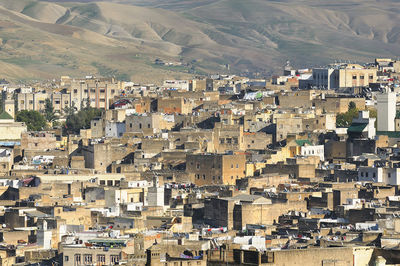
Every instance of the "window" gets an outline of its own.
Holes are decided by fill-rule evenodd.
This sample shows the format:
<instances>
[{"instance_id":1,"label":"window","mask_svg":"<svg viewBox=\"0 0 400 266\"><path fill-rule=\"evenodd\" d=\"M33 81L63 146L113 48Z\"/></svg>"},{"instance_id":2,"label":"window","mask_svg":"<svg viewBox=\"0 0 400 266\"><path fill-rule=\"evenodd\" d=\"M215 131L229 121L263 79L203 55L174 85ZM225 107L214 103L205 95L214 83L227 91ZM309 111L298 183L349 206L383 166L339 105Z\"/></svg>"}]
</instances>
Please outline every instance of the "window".
<instances>
[{"instance_id":1,"label":"window","mask_svg":"<svg viewBox=\"0 0 400 266\"><path fill-rule=\"evenodd\" d=\"M224 139L222 138L220 138L219 142L220 140L220 144L224 144Z\"/></svg>"},{"instance_id":2,"label":"window","mask_svg":"<svg viewBox=\"0 0 400 266\"><path fill-rule=\"evenodd\" d=\"M94 123L94 126L96 126L96 123Z\"/></svg>"},{"instance_id":3,"label":"window","mask_svg":"<svg viewBox=\"0 0 400 266\"><path fill-rule=\"evenodd\" d=\"M142 124L140 122L139 124L139 128L141 129L142 128Z\"/></svg>"},{"instance_id":4,"label":"window","mask_svg":"<svg viewBox=\"0 0 400 266\"><path fill-rule=\"evenodd\" d=\"M113 184L112 180L108 180L107 183L108 186L112 186Z\"/></svg>"},{"instance_id":5,"label":"window","mask_svg":"<svg viewBox=\"0 0 400 266\"><path fill-rule=\"evenodd\" d=\"M373 75L369 75L369 78L370 80L373 79Z\"/></svg>"},{"instance_id":6,"label":"window","mask_svg":"<svg viewBox=\"0 0 400 266\"><path fill-rule=\"evenodd\" d=\"M74 93L77 93L79 91L76 89L74 89Z\"/></svg>"},{"instance_id":7,"label":"window","mask_svg":"<svg viewBox=\"0 0 400 266\"><path fill-rule=\"evenodd\" d=\"M106 90L102 89L101 88L100 93L105 93L105 91Z\"/></svg>"},{"instance_id":8,"label":"window","mask_svg":"<svg viewBox=\"0 0 400 266\"><path fill-rule=\"evenodd\" d=\"M115 264L119 262L119 256L117 255L110 255L110 260L111 264Z\"/></svg>"},{"instance_id":9,"label":"window","mask_svg":"<svg viewBox=\"0 0 400 266\"><path fill-rule=\"evenodd\" d=\"M84 257L84 263L87 264L92 264L92 255L90 254L85 254Z\"/></svg>"},{"instance_id":10,"label":"window","mask_svg":"<svg viewBox=\"0 0 400 266\"><path fill-rule=\"evenodd\" d=\"M81 255L79 254L75 254L74 258L75 256L75 264L80 264L81 262Z\"/></svg>"},{"instance_id":11,"label":"window","mask_svg":"<svg viewBox=\"0 0 400 266\"><path fill-rule=\"evenodd\" d=\"M355 76L354 74L352 77L353 80L356 80L357 78L356 74Z\"/></svg>"},{"instance_id":12,"label":"window","mask_svg":"<svg viewBox=\"0 0 400 266\"><path fill-rule=\"evenodd\" d=\"M33 100L29 100L29 104L33 104Z\"/></svg>"},{"instance_id":13,"label":"window","mask_svg":"<svg viewBox=\"0 0 400 266\"><path fill-rule=\"evenodd\" d=\"M131 122L129 126L130 126L131 129L132 127L132 123Z\"/></svg>"},{"instance_id":14,"label":"window","mask_svg":"<svg viewBox=\"0 0 400 266\"><path fill-rule=\"evenodd\" d=\"M235 165L231 164L231 168L234 168L234 166Z\"/></svg>"},{"instance_id":15,"label":"window","mask_svg":"<svg viewBox=\"0 0 400 266\"><path fill-rule=\"evenodd\" d=\"M115 90L113 88L111 91L111 94L114 94L115 92Z\"/></svg>"},{"instance_id":16,"label":"window","mask_svg":"<svg viewBox=\"0 0 400 266\"><path fill-rule=\"evenodd\" d=\"M105 262L105 255L101 254L100 254L98 255L97 256L97 261L98 265L99 263L104 264Z\"/></svg>"},{"instance_id":17,"label":"window","mask_svg":"<svg viewBox=\"0 0 400 266\"><path fill-rule=\"evenodd\" d=\"M236 168L239 168L239 166L240 165L236 164Z\"/></svg>"},{"instance_id":18,"label":"window","mask_svg":"<svg viewBox=\"0 0 400 266\"><path fill-rule=\"evenodd\" d=\"M150 126L152 125L148 124L148 128L152 127Z\"/></svg>"},{"instance_id":19,"label":"window","mask_svg":"<svg viewBox=\"0 0 400 266\"><path fill-rule=\"evenodd\" d=\"M376 178L376 173L374 171L373 176L373 178Z\"/></svg>"},{"instance_id":20,"label":"window","mask_svg":"<svg viewBox=\"0 0 400 266\"><path fill-rule=\"evenodd\" d=\"M391 178L391 173L388 173L388 177Z\"/></svg>"},{"instance_id":21,"label":"window","mask_svg":"<svg viewBox=\"0 0 400 266\"><path fill-rule=\"evenodd\" d=\"M206 175L204 173L203 175L203 180L207 179L206 178Z\"/></svg>"},{"instance_id":22,"label":"window","mask_svg":"<svg viewBox=\"0 0 400 266\"><path fill-rule=\"evenodd\" d=\"M198 174L196 174L196 178L199 179L200 179L200 175Z\"/></svg>"},{"instance_id":23,"label":"window","mask_svg":"<svg viewBox=\"0 0 400 266\"><path fill-rule=\"evenodd\" d=\"M364 75L361 75L360 78L362 80L364 80Z\"/></svg>"},{"instance_id":24,"label":"window","mask_svg":"<svg viewBox=\"0 0 400 266\"><path fill-rule=\"evenodd\" d=\"M365 177L368 177L368 172L366 172L365 175Z\"/></svg>"},{"instance_id":25,"label":"window","mask_svg":"<svg viewBox=\"0 0 400 266\"><path fill-rule=\"evenodd\" d=\"M67 256L65 256L64 259L65 262L68 262L69 261L69 257Z\"/></svg>"},{"instance_id":26,"label":"window","mask_svg":"<svg viewBox=\"0 0 400 266\"><path fill-rule=\"evenodd\" d=\"M196 168L199 169L200 167L200 165L201 164L197 163Z\"/></svg>"},{"instance_id":27,"label":"window","mask_svg":"<svg viewBox=\"0 0 400 266\"><path fill-rule=\"evenodd\" d=\"M105 180L100 180L100 185L105 185Z\"/></svg>"}]
</instances>

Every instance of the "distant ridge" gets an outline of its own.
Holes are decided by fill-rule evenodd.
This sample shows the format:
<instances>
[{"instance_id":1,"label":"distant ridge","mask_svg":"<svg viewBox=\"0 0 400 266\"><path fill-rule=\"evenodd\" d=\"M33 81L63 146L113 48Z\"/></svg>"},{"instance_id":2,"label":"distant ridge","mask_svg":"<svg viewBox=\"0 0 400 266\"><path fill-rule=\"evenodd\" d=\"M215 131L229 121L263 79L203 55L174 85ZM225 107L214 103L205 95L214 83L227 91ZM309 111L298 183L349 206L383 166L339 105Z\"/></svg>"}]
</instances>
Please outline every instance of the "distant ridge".
<instances>
[{"instance_id":1,"label":"distant ridge","mask_svg":"<svg viewBox=\"0 0 400 266\"><path fill-rule=\"evenodd\" d=\"M289 0L283 1L249 0L166 0L74 1L0 0L0 77L10 79L45 79L65 75L77 75L94 74L141 81L161 80L165 78L183 78L213 72L228 72L226 65L230 66L230 73L255 72L276 73L288 59L296 66L302 67L326 64L335 60L370 61L375 57L397 57L400 53L400 2L393 0L338 0L333 2L316 0ZM156 58L166 61L179 62L184 66L162 66L153 64Z\"/></svg>"}]
</instances>

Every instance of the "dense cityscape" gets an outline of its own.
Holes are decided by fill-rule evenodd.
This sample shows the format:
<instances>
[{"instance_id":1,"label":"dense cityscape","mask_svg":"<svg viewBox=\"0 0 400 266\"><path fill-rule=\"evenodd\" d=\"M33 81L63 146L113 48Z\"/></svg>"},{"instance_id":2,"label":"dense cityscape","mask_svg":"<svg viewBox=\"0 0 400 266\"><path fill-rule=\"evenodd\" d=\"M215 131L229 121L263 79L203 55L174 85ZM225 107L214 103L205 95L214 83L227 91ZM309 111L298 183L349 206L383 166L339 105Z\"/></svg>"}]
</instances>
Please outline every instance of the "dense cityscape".
<instances>
[{"instance_id":1,"label":"dense cityscape","mask_svg":"<svg viewBox=\"0 0 400 266\"><path fill-rule=\"evenodd\" d=\"M212 75L183 80L166 80L161 84L143 84L93 76L81 78L65 76L49 81L21 84L3 80L0 121L0 224L0 259L1 265L247 265L400 265L400 110L396 105L400 86L400 61L380 58L366 64L336 63L320 68L296 69L288 63L283 67L281 75L257 79L233 75Z\"/></svg>"}]
</instances>

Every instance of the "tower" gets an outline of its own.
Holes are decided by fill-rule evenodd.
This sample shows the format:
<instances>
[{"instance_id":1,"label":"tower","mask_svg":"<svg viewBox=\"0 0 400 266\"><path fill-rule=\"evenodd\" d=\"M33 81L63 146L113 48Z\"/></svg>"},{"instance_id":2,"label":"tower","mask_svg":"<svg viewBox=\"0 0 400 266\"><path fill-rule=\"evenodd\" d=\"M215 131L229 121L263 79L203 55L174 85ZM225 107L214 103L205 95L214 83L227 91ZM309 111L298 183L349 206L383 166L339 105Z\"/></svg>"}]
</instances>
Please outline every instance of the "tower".
<instances>
[{"instance_id":1,"label":"tower","mask_svg":"<svg viewBox=\"0 0 400 266\"><path fill-rule=\"evenodd\" d=\"M377 131L395 131L395 127L396 105L396 94L392 92L386 92L388 93L378 94L377 97Z\"/></svg>"},{"instance_id":2,"label":"tower","mask_svg":"<svg viewBox=\"0 0 400 266\"><path fill-rule=\"evenodd\" d=\"M15 103L13 97L12 99L12 94L5 91L4 90L2 94L3 104L3 111L8 113L10 115L15 119Z\"/></svg>"}]
</instances>

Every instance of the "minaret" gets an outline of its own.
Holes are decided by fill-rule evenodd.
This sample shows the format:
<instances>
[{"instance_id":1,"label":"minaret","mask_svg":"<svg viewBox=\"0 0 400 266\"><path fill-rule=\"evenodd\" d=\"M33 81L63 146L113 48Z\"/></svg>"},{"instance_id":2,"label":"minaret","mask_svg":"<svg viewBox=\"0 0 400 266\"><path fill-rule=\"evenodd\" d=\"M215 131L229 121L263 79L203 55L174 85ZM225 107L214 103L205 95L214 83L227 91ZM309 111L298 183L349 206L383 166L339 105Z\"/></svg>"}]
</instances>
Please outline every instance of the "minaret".
<instances>
[{"instance_id":1,"label":"minaret","mask_svg":"<svg viewBox=\"0 0 400 266\"><path fill-rule=\"evenodd\" d=\"M395 127L396 105L396 93L392 92L384 92L386 93L379 94L375 97L377 97L377 131L395 131Z\"/></svg>"}]
</instances>

